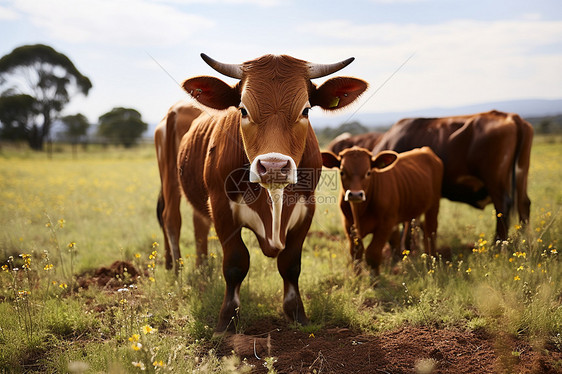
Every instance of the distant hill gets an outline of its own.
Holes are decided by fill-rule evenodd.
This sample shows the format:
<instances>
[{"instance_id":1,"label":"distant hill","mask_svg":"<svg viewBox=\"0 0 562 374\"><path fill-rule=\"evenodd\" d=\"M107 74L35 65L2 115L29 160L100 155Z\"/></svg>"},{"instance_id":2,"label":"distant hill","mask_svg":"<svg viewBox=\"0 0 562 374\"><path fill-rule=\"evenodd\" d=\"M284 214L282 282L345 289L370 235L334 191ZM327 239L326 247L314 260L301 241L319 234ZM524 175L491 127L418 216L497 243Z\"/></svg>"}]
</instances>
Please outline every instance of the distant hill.
<instances>
[{"instance_id":1,"label":"distant hill","mask_svg":"<svg viewBox=\"0 0 562 374\"><path fill-rule=\"evenodd\" d=\"M536 126L544 117L554 117L562 114L562 99L553 100L541 99L530 99L526 100L517 100L490 102L456 107L442 108L430 108L410 111L396 112L370 113L359 113L353 114L348 112L335 116L314 115L322 111L314 111L311 115L311 121L315 129L320 129L328 127L336 129L345 123L355 122L370 130L387 128L400 119L411 117L438 117L468 114L488 111L494 109L507 112L513 112L517 113ZM148 129L144 135L147 138L152 138L157 124L150 124Z\"/></svg>"},{"instance_id":2,"label":"distant hill","mask_svg":"<svg viewBox=\"0 0 562 374\"><path fill-rule=\"evenodd\" d=\"M533 117L544 117L562 114L562 99L551 100L543 99L527 99L525 100L515 100L491 102L456 107L440 108L430 108L410 111L398 112L366 113L358 113L353 115L349 113L336 116L313 118L313 125L315 128L330 127L337 127L346 122L358 122L369 128L383 128L388 127L400 119L404 118L419 117L438 117L469 114L488 111L493 109L501 111L517 113L526 119Z\"/></svg>"}]
</instances>

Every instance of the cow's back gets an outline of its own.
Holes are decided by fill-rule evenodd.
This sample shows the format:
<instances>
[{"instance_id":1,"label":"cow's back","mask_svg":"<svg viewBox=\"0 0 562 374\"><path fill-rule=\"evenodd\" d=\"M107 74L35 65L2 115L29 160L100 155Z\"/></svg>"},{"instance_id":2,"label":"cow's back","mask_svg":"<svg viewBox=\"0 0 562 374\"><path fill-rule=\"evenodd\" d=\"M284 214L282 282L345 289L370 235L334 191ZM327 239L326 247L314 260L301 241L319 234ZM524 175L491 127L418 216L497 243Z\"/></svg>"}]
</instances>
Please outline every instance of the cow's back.
<instances>
[{"instance_id":1,"label":"cow's back","mask_svg":"<svg viewBox=\"0 0 562 374\"><path fill-rule=\"evenodd\" d=\"M376 174L372 184L372 188L369 194L375 200L375 209L379 210L380 214L389 214L396 217L397 223L409 220L425 212L433 205L437 203L441 196L441 186L443 174L443 165L441 161L429 147L422 148L400 153L396 164L388 170Z\"/></svg>"}]
</instances>

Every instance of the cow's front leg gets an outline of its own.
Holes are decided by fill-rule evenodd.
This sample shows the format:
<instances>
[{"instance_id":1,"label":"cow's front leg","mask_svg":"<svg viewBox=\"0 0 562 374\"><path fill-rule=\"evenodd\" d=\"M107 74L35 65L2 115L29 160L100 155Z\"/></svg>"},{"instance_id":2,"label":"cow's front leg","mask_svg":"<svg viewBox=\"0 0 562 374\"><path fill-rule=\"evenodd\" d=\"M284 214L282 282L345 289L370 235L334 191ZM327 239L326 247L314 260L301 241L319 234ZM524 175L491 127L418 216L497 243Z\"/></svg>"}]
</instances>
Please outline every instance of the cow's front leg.
<instances>
[{"instance_id":1,"label":"cow's front leg","mask_svg":"<svg viewBox=\"0 0 562 374\"><path fill-rule=\"evenodd\" d=\"M380 265L382 262L382 250L385 244L388 240L392 232L393 226L386 226L384 227L380 227L376 230L373 233L372 239L366 250L365 256L366 262L371 268L373 275L378 276L380 272Z\"/></svg>"},{"instance_id":2,"label":"cow's front leg","mask_svg":"<svg viewBox=\"0 0 562 374\"><path fill-rule=\"evenodd\" d=\"M219 230L216 230L223 247L223 274L225 279L226 285L225 293L219 316L218 324L215 332L221 333L227 330L234 330L238 322L240 302L240 287L249 269L250 260L249 253L241 237L241 229L239 229L222 241Z\"/></svg>"},{"instance_id":3,"label":"cow's front leg","mask_svg":"<svg viewBox=\"0 0 562 374\"><path fill-rule=\"evenodd\" d=\"M302 238L292 238L288 235L286 248L278 255L277 263L279 272L284 282L284 288L283 311L288 320L292 322L297 322L303 325L309 324L301 297L298 282L301 269L301 260L302 246L304 239L304 235L298 235Z\"/></svg>"}]
</instances>

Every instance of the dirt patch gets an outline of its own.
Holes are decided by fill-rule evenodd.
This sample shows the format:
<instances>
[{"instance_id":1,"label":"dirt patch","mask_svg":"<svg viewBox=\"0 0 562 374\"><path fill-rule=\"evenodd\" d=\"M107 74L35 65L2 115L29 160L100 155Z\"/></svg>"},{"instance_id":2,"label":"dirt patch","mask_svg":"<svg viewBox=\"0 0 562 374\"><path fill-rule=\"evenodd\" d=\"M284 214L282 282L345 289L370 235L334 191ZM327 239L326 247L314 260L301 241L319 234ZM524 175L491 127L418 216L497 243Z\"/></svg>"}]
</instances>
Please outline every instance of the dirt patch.
<instances>
[{"instance_id":1,"label":"dirt patch","mask_svg":"<svg viewBox=\"0 0 562 374\"><path fill-rule=\"evenodd\" d=\"M270 320L248 327L244 334L238 334L225 337L219 353L227 356L233 351L255 367L254 373L267 373L263 358L270 356L276 357L274 368L279 373L474 373L558 373L555 365L562 363L562 353L558 351L550 352L546 350L536 351L528 344L514 339L502 339L488 335L450 329L440 329L409 326L375 336L371 335L358 334L347 328L330 328L311 334L292 329L283 321Z\"/></svg>"},{"instance_id":2,"label":"dirt patch","mask_svg":"<svg viewBox=\"0 0 562 374\"><path fill-rule=\"evenodd\" d=\"M116 261L108 267L101 267L95 270L80 275L77 279L78 287L87 288L91 285L96 285L103 288L112 289L117 289L126 285L129 285L136 282L141 273L130 261Z\"/></svg>"}]
</instances>

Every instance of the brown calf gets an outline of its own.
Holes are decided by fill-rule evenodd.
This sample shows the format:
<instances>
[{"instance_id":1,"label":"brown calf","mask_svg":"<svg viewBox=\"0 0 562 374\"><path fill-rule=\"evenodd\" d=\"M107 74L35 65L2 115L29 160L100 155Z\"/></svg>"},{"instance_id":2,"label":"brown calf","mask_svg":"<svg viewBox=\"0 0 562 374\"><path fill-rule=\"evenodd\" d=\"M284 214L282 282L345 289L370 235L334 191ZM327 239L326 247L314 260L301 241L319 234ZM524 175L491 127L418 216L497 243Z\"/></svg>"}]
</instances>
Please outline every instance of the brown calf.
<instances>
[{"instance_id":1,"label":"brown calf","mask_svg":"<svg viewBox=\"0 0 562 374\"><path fill-rule=\"evenodd\" d=\"M372 232L372 239L366 250L365 257L367 263L378 276L382 255L382 249L397 224L411 220L423 214L425 218L423 226L425 248L427 253L434 255L443 167L441 160L427 147L399 154L392 151L384 151L373 157L371 152L362 148L354 147L343 151L337 156L330 152L322 152L323 165L329 168L340 168L342 187L340 198L340 206L343 216L345 229L348 236L352 260L357 263L361 261L363 254L363 245L357 246L354 242L355 237L351 226L355 226L359 241Z\"/></svg>"}]
</instances>

